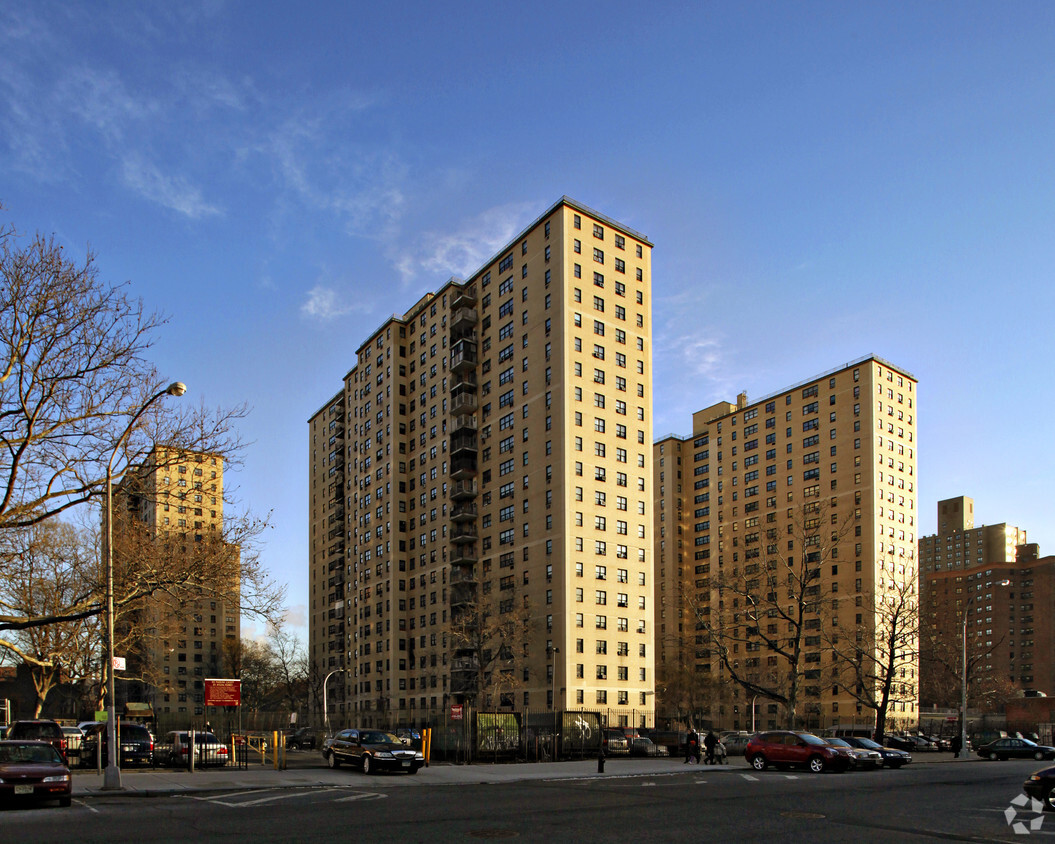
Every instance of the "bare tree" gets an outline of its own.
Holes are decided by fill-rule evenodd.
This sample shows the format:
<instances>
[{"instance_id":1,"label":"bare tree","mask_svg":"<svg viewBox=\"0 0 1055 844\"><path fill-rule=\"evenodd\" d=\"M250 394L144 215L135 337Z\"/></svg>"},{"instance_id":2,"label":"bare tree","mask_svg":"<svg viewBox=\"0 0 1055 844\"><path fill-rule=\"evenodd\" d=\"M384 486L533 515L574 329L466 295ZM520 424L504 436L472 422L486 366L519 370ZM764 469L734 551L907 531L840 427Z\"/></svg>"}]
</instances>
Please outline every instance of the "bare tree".
<instances>
[{"instance_id":1,"label":"bare tree","mask_svg":"<svg viewBox=\"0 0 1055 844\"><path fill-rule=\"evenodd\" d=\"M299 638L288 630L281 624L273 624L269 629L268 644L278 672L283 697L291 713L306 710L308 703L308 662L307 655Z\"/></svg>"},{"instance_id":2,"label":"bare tree","mask_svg":"<svg viewBox=\"0 0 1055 844\"><path fill-rule=\"evenodd\" d=\"M451 650L456 655L452 673L460 669L467 677L467 687L462 697L470 703L485 708L512 705L515 694L523 685L523 671L527 661L524 649L529 639L530 612L526 603L518 603L514 590L506 592L496 607L482 599L460 608L448 626Z\"/></svg>"},{"instance_id":3,"label":"bare tree","mask_svg":"<svg viewBox=\"0 0 1055 844\"><path fill-rule=\"evenodd\" d=\"M273 653L265 643L247 639L241 639L238 657L238 675L241 681L242 705L250 712L257 712L269 709L276 696L276 690L280 683L281 673L275 662Z\"/></svg>"},{"instance_id":4,"label":"bare tree","mask_svg":"<svg viewBox=\"0 0 1055 844\"><path fill-rule=\"evenodd\" d=\"M945 636L933 630L924 632L921 643L921 675L920 696L924 703L954 709L960 708L962 703L963 655L961 635ZM1004 637L999 638L988 645L977 643L969 636L966 668L968 692L968 705L988 711L994 711L1015 692L1015 687L989 667L994 652L1004 645Z\"/></svg>"},{"instance_id":5,"label":"bare tree","mask_svg":"<svg viewBox=\"0 0 1055 844\"><path fill-rule=\"evenodd\" d=\"M800 700L808 660L820 659L819 644L827 604L821 593L821 566L830 562L840 541L853 530L853 516L833 524L830 506L824 501L813 501L790 513L789 532L779 536L776 526L754 536L751 544L744 537L744 562L722 571L712 584L708 602L697 601L694 609L711 648L725 673L749 695L770 699L784 705L789 728L797 728L800 716ZM791 540L787 549L784 543L789 535ZM807 637L811 640L807 657Z\"/></svg>"},{"instance_id":6,"label":"bare tree","mask_svg":"<svg viewBox=\"0 0 1055 844\"><path fill-rule=\"evenodd\" d=\"M146 359L155 332L165 321L128 295L125 288L100 282L91 252L80 263L67 257L60 245L40 235L25 239L8 226L0 228L0 532L34 526L103 496L109 469L115 481L152 454L159 469L153 443L166 443L165 459L178 460L187 452L222 454L229 465L239 457L241 444L234 425L247 413L245 406L218 410L159 401L146 414L140 411L165 382ZM16 631L44 625L90 618L102 612L104 592L97 582L91 587L39 612L0 612L0 631ZM254 564L251 541L267 523L247 517L232 520L224 542L242 547L244 592L252 596L254 586L261 586L261 612L274 612L280 594ZM187 573L194 581L196 570L165 577L160 566L145 566L121 600L134 603ZM5 567L12 558L5 555L0 562ZM0 568L0 582L8 573Z\"/></svg>"},{"instance_id":7,"label":"bare tree","mask_svg":"<svg viewBox=\"0 0 1055 844\"><path fill-rule=\"evenodd\" d=\"M0 591L0 605L4 612L36 616L52 615L91 592L98 568L98 557L90 540L70 525L53 520L26 528L3 532L4 579ZM35 717L39 715L51 690L63 681L82 682L97 676L99 661L97 625L83 620L74 620L24 628L0 639L0 648L16 656L29 667L36 694Z\"/></svg>"},{"instance_id":8,"label":"bare tree","mask_svg":"<svg viewBox=\"0 0 1055 844\"><path fill-rule=\"evenodd\" d=\"M657 712L661 707L664 714L679 723L689 723L697 727L702 726L701 715L707 709L707 705L718 697L719 690L715 681L710 674L699 671L694 640L691 635L676 634L671 637L667 653L674 658L668 658L657 681Z\"/></svg>"},{"instance_id":9,"label":"bare tree","mask_svg":"<svg viewBox=\"0 0 1055 844\"><path fill-rule=\"evenodd\" d=\"M890 578L874 600L866 596L867 605L873 610L874 627L860 626L850 632L833 626L827 630L825 638L832 654L832 681L865 707L875 711L875 740L881 743L885 733L888 710L893 702L914 703L917 699L917 687L919 644L919 604L917 592L917 574L913 571L902 578Z\"/></svg>"}]
</instances>

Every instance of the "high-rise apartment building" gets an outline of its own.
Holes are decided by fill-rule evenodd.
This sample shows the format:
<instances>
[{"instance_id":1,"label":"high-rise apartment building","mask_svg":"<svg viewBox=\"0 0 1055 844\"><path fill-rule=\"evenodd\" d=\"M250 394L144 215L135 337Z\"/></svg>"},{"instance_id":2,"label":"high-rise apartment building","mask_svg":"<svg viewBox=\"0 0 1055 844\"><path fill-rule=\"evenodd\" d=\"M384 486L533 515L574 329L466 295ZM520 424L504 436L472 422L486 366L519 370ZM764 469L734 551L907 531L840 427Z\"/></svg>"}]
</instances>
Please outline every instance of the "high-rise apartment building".
<instances>
[{"instance_id":1,"label":"high-rise apartment building","mask_svg":"<svg viewBox=\"0 0 1055 844\"><path fill-rule=\"evenodd\" d=\"M653 668L651 453L652 428L650 242L641 234L563 197L465 281L452 279L367 336L342 387L309 419L311 659L323 676L336 671L327 697L333 719L366 724L419 720L450 703L541 709L652 710Z\"/></svg>"},{"instance_id":2,"label":"high-rise apartment building","mask_svg":"<svg viewBox=\"0 0 1055 844\"><path fill-rule=\"evenodd\" d=\"M743 393L735 404L724 402L694 413L691 437L667 436L654 445L657 580L656 584L659 691L674 689L660 705L673 715L695 678L694 698L705 700L705 716L715 725L737 729L782 727L788 719L781 705L734 682L720 656L721 646L741 678L767 688L787 687L788 662L776 653L796 629L801 637L800 683L796 710L799 722L815 728L846 722L865 723L874 714L845 690L850 679L833 654L849 641L869 648L886 623L884 606L897 594L915 603L917 507L916 379L904 370L872 355L751 403ZM913 642L898 659L889 721L906 723L915 718L918 669ZM724 631L720 643L707 631Z\"/></svg>"},{"instance_id":3,"label":"high-rise apartment building","mask_svg":"<svg viewBox=\"0 0 1055 844\"><path fill-rule=\"evenodd\" d=\"M1055 557L1040 558L1037 545L1028 543L1026 531L1006 523L974 526L974 501L965 495L937 502L938 534L922 537L919 542L921 566L921 655L925 704L952 706L959 701L963 638L966 629L970 681L998 704L1015 688L1055 693L1055 664L1050 657L1055 650Z\"/></svg>"},{"instance_id":4,"label":"high-rise apartment building","mask_svg":"<svg viewBox=\"0 0 1055 844\"><path fill-rule=\"evenodd\" d=\"M115 569L120 580L121 566L131 559L139 569L153 565L177 569L185 574L185 583L160 589L133 611L118 614L116 644L119 653L127 654L130 676L138 678L117 684L119 698L150 703L158 715L204 715L204 679L228 676L229 662L240 641L240 585L237 577L239 549L223 541L223 458L219 455L159 447L154 447L143 463L128 470L114 490Z\"/></svg>"}]
</instances>

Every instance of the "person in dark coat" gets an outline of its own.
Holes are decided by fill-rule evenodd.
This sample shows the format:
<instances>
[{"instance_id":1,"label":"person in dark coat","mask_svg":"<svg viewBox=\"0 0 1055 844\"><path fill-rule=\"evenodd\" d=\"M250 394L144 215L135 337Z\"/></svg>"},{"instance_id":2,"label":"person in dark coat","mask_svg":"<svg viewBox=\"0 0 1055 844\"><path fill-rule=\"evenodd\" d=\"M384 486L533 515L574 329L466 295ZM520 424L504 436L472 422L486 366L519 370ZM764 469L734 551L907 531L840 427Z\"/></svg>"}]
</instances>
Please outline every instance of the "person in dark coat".
<instances>
[{"instance_id":1,"label":"person in dark coat","mask_svg":"<svg viewBox=\"0 0 1055 844\"><path fill-rule=\"evenodd\" d=\"M686 746L684 764L690 763L692 761L699 763L700 746L699 741L699 737L694 729L690 729L686 739Z\"/></svg>"},{"instance_id":2,"label":"person in dark coat","mask_svg":"<svg viewBox=\"0 0 1055 844\"><path fill-rule=\"evenodd\" d=\"M706 749L706 755L705 760L706 764L715 764L715 748L718 743L718 740L713 731L708 731L708 733L704 739L703 742Z\"/></svg>"}]
</instances>

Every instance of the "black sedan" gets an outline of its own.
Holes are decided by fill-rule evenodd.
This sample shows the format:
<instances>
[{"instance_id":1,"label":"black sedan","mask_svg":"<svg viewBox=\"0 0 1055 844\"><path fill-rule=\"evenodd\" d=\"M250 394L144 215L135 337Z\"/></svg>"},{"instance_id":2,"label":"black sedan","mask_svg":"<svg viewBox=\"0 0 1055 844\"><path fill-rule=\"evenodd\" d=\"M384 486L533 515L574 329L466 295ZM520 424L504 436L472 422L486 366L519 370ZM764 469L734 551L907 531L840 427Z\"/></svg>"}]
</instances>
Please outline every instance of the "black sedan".
<instances>
[{"instance_id":1,"label":"black sedan","mask_svg":"<svg viewBox=\"0 0 1055 844\"><path fill-rule=\"evenodd\" d=\"M907 751L888 747L884 747L872 740L864 737L847 736L843 739L853 747L876 751L881 755L883 766L891 768L899 768L912 761L912 757Z\"/></svg>"},{"instance_id":2,"label":"black sedan","mask_svg":"<svg viewBox=\"0 0 1055 844\"><path fill-rule=\"evenodd\" d=\"M424 764L423 755L391 733L375 730L346 729L325 740L322 751L330 768L337 768L343 763L359 766L365 775L381 770L404 771L409 774L415 774Z\"/></svg>"},{"instance_id":3,"label":"black sedan","mask_svg":"<svg viewBox=\"0 0 1055 844\"><path fill-rule=\"evenodd\" d=\"M1023 785L1023 789L1026 794L1042 802L1045 811L1055 811L1055 767L1049 767L1040 770L1031 775Z\"/></svg>"},{"instance_id":4,"label":"black sedan","mask_svg":"<svg viewBox=\"0 0 1055 844\"><path fill-rule=\"evenodd\" d=\"M1027 739L1017 738L1001 738L977 748L978 755L987 759L998 760L1031 758L1037 760L1055 760L1055 747L1039 745Z\"/></svg>"}]
</instances>

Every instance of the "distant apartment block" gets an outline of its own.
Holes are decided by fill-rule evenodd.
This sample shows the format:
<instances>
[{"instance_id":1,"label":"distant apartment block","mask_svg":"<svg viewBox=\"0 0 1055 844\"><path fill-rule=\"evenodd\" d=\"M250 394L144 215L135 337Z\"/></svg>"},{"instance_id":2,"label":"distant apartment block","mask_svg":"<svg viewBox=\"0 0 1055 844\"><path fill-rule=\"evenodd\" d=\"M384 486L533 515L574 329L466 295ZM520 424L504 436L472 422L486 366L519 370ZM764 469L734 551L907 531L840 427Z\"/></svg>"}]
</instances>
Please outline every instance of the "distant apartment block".
<instances>
[{"instance_id":1,"label":"distant apartment block","mask_svg":"<svg viewBox=\"0 0 1055 844\"><path fill-rule=\"evenodd\" d=\"M616 709L613 723L653 708L652 417L650 243L644 236L568 198L560 199L466 280L452 279L366 336L343 383L309 420L310 656L321 677L335 671L328 694L331 721L366 725L416 721L453 703L538 709ZM512 636L496 627L511 618L519 626Z\"/></svg>"},{"instance_id":2,"label":"distant apartment block","mask_svg":"<svg viewBox=\"0 0 1055 844\"><path fill-rule=\"evenodd\" d=\"M921 642L924 672L958 674L965 620L969 659L979 658L978 675L1010 692L1014 688L1021 690L1034 689L1055 695L1055 563L1055 557L1040 557L1037 544L1028 543L1026 530L1004 523L975 526L973 499L963 495L937 502L938 534L920 538L922 615ZM955 672L946 671L940 664L952 650ZM945 702L924 700L927 704Z\"/></svg>"},{"instance_id":3,"label":"distant apartment block","mask_svg":"<svg viewBox=\"0 0 1055 844\"><path fill-rule=\"evenodd\" d=\"M877 633L877 605L900 588L913 587L917 576L917 381L908 371L871 355L753 402L742 394L735 403L723 402L694 413L691 437L665 436L654 444L654 462L658 687L659 706L671 715L676 703L663 699L663 689L685 688L686 674L695 675L710 723L727 729L771 728L785 725L783 707L733 683L704 627L729 629L749 639L730 647L730 657L745 678L778 684L781 661L758 640L750 641L762 623L771 636L784 633L774 613L758 613L721 586L734 577L756 578L760 595L777 595L784 584L781 567L816 562L815 584L809 587L810 610L805 619L804 668L798 711L800 721L814 729L841 723L865 723L875 715L845 692L845 675L836 674L828 643L843 635L867 642ZM888 723L907 723L915 719L918 666L914 656L901 660Z\"/></svg>"},{"instance_id":4,"label":"distant apartment block","mask_svg":"<svg viewBox=\"0 0 1055 844\"><path fill-rule=\"evenodd\" d=\"M116 644L118 655L127 655L130 679L116 684L119 699L150 703L157 714L204 716L204 678L224 677L240 642L240 585L236 577L199 583L187 582L182 587L162 589L133 613L118 617ZM115 566L119 577L123 560L133 554L163 567L173 560L187 571L216 571L216 562L197 564L204 555L239 555L239 549L223 541L223 457L215 454L182 451L156 446L142 463L128 470L114 490Z\"/></svg>"}]
</instances>

